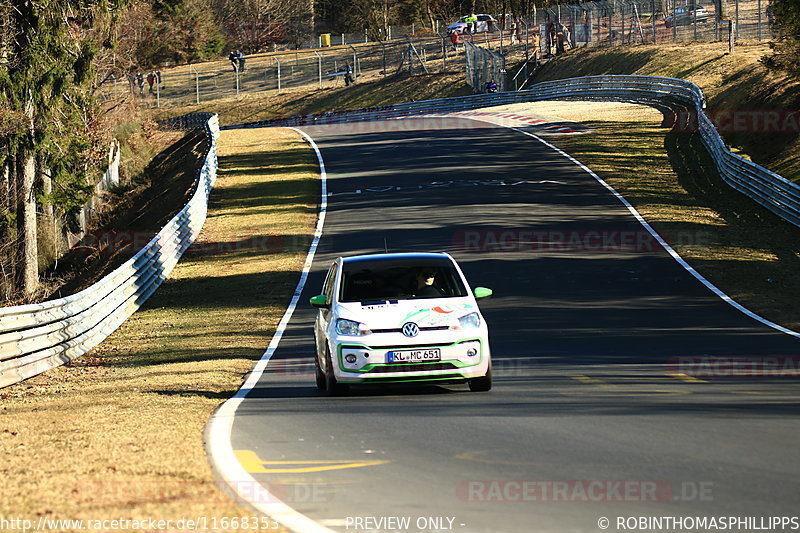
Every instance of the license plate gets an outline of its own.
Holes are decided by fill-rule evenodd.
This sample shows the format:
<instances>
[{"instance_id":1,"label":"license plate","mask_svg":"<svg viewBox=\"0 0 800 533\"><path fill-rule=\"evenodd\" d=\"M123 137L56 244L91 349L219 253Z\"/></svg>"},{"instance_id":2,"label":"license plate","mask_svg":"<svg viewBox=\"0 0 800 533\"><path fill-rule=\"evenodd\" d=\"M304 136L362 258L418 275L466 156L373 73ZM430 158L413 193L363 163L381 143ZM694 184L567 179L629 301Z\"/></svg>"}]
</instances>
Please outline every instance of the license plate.
<instances>
[{"instance_id":1,"label":"license plate","mask_svg":"<svg viewBox=\"0 0 800 533\"><path fill-rule=\"evenodd\" d=\"M389 363L409 363L433 361L441 361L441 353L439 348L434 349L405 350L391 351L387 353Z\"/></svg>"}]
</instances>

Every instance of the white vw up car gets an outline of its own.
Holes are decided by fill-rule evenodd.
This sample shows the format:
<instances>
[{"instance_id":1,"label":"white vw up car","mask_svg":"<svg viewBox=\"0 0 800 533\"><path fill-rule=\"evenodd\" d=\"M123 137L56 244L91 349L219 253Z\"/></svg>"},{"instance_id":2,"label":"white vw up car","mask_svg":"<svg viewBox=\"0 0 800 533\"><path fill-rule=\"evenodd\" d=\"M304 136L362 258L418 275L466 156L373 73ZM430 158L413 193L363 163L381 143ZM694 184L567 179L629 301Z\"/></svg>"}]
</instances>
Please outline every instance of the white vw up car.
<instances>
[{"instance_id":1,"label":"white vw up car","mask_svg":"<svg viewBox=\"0 0 800 533\"><path fill-rule=\"evenodd\" d=\"M331 395L346 393L349 384L400 382L467 382L472 391L489 391L492 385L490 352L487 327L475 300L491 295L491 289L476 287L473 292L456 262L447 253L392 253L339 258L330 266L321 294L310 298L310 303L319 309L315 324L316 356L315 361L317 386Z\"/></svg>"}]
</instances>

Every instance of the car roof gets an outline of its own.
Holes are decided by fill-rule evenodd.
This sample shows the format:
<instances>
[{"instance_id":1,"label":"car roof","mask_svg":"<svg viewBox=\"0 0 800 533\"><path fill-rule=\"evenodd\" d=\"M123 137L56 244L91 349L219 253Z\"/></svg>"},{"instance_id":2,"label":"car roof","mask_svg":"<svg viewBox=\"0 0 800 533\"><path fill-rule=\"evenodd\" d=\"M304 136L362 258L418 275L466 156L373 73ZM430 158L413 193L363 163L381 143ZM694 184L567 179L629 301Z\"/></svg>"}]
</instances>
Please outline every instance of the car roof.
<instances>
[{"instance_id":1,"label":"car roof","mask_svg":"<svg viewBox=\"0 0 800 533\"><path fill-rule=\"evenodd\" d=\"M374 262L387 261L423 259L447 259L452 261L452 257L448 254L443 252L406 252L404 253L394 253L372 254L342 257L343 263L347 264L361 262Z\"/></svg>"}]
</instances>

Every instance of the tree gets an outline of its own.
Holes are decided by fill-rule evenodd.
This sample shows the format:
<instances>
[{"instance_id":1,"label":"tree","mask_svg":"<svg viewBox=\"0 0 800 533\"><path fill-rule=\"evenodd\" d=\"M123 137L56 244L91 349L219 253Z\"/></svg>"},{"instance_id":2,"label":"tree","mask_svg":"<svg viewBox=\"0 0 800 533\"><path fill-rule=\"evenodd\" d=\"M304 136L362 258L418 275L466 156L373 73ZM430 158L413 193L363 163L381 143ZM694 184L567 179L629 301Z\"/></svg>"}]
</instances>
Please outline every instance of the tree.
<instances>
[{"instance_id":1,"label":"tree","mask_svg":"<svg viewBox=\"0 0 800 533\"><path fill-rule=\"evenodd\" d=\"M25 296L31 296L38 286L38 261L36 203L37 161L49 168L53 182L59 189L67 204L86 197L86 170L92 166L91 144L95 136L93 119L95 103L89 92L93 74L92 63L97 44L86 30L105 26L117 0L6 0L7 41L2 45L7 60L0 70L0 107L11 120L12 133L0 139L0 162L2 166L6 201L4 211L9 222L3 235L4 243L17 242L20 253L16 260L17 283Z\"/></svg>"},{"instance_id":2,"label":"tree","mask_svg":"<svg viewBox=\"0 0 800 533\"><path fill-rule=\"evenodd\" d=\"M215 58L221 54L225 45L224 38L207 0L154 0L152 6L157 23L156 32L156 40L158 44L158 53L148 58L153 66L168 61L184 63Z\"/></svg>"},{"instance_id":3,"label":"tree","mask_svg":"<svg viewBox=\"0 0 800 533\"><path fill-rule=\"evenodd\" d=\"M800 62L798 58L800 54L800 4L795 0L773 0L770 7L772 11L774 40L771 44L773 55L768 59L768 63L799 76L800 74Z\"/></svg>"},{"instance_id":4,"label":"tree","mask_svg":"<svg viewBox=\"0 0 800 533\"><path fill-rule=\"evenodd\" d=\"M211 0L211 7L227 38L230 47L250 53L267 50L271 44L282 41L286 41L299 44L310 37L313 24L313 4L311 0Z\"/></svg>"}]
</instances>

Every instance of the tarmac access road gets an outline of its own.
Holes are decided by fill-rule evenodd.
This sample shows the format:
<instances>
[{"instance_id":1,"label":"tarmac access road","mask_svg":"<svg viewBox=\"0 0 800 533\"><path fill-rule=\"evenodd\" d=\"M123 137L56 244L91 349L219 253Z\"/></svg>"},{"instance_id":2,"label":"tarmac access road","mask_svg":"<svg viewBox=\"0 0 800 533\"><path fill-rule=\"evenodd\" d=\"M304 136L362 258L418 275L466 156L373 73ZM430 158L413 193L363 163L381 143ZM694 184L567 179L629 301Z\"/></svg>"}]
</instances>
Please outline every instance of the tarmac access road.
<instances>
[{"instance_id":1,"label":"tarmac access road","mask_svg":"<svg viewBox=\"0 0 800 533\"><path fill-rule=\"evenodd\" d=\"M795 515L800 491L800 380L760 371L760 363L797 366L800 339L767 326L727 304L696 279L651 238L626 207L586 171L537 140L513 130L466 119L409 119L396 121L303 128L319 145L328 173L328 214L312 270L299 304L262 378L237 410L232 432L233 450L252 476L299 512L336 531L591 532L621 530L618 520L630 517L766 517ZM480 302L490 329L495 385L490 393L470 393L465 385L354 389L350 396L331 399L314 387L312 326L316 311L305 302L320 291L323 274L336 256L382 251L385 243L390 251L448 251L460 262L471 285L492 287L495 296ZM707 366L712 361L741 359L736 376L729 366ZM755 530L761 522L744 522L732 530Z\"/></svg>"}]
</instances>

